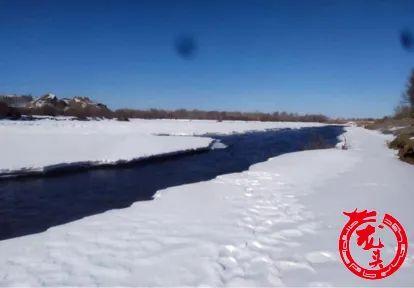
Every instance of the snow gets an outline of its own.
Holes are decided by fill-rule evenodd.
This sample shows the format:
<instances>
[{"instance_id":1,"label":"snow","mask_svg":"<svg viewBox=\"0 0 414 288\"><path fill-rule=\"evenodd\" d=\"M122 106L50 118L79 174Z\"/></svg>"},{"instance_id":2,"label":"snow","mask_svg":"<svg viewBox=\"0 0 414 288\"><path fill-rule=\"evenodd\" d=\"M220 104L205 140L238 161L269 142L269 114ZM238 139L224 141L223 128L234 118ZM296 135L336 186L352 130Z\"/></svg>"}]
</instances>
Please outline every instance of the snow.
<instances>
[{"instance_id":1,"label":"snow","mask_svg":"<svg viewBox=\"0 0 414 288\"><path fill-rule=\"evenodd\" d=\"M396 126L392 127L389 129L387 130L391 131L395 131L406 128L408 126Z\"/></svg>"},{"instance_id":2,"label":"snow","mask_svg":"<svg viewBox=\"0 0 414 288\"><path fill-rule=\"evenodd\" d=\"M170 188L157 192L155 201L138 202L126 209L113 210L49 229L44 233L0 241L0 286L205 286L413 286L414 243L410 241L408 256L402 268L390 277L379 281L366 281L355 276L341 264L337 249L339 233L346 221L342 212L358 209L374 209L381 213L391 213L404 225L409 239L414 239L414 212L412 208L412 178L414 167L397 159L394 151L387 148L385 142L393 137L356 127L349 127L345 134L350 150L333 149L305 151L281 155L250 167L248 171L220 176L213 180Z\"/></svg>"},{"instance_id":3,"label":"snow","mask_svg":"<svg viewBox=\"0 0 414 288\"><path fill-rule=\"evenodd\" d=\"M49 93L44 96L46 96L45 99L48 99L53 100L57 99L57 96L56 95L52 93Z\"/></svg>"},{"instance_id":4,"label":"snow","mask_svg":"<svg viewBox=\"0 0 414 288\"><path fill-rule=\"evenodd\" d=\"M162 155L176 152L207 148L211 142L210 138L193 137L163 136L144 135L136 133L120 135L106 134L91 134L67 133L62 135L50 134L38 134L34 135L29 138L23 134L16 134L12 137L2 138L1 143L1 147L13 147L1 153L1 168L0 173L4 174L19 174L37 171L45 171L71 165L80 165L84 164L93 165L113 164L146 158L155 155Z\"/></svg>"},{"instance_id":5,"label":"snow","mask_svg":"<svg viewBox=\"0 0 414 288\"><path fill-rule=\"evenodd\" d=\"M122 162L146 158L152 156L208 148L213 140L205 137L191 137L189 136L211 133L219 133L224 134L254 130L262 130L274 128L297 128L323 125L318 123L261 122L227 121L220 122L214 121L164 120L150 120L134 119L129 122L122 122L114 120L90 121L71 121L67 118L61 116L58 121L51 119L43 119L35 121L0 121L0 176L47 171L65 166L114 164ZM164 135L176 135L169 137ZM216 148L221 145L217 144Z\"/></svg>"}]
</instances>

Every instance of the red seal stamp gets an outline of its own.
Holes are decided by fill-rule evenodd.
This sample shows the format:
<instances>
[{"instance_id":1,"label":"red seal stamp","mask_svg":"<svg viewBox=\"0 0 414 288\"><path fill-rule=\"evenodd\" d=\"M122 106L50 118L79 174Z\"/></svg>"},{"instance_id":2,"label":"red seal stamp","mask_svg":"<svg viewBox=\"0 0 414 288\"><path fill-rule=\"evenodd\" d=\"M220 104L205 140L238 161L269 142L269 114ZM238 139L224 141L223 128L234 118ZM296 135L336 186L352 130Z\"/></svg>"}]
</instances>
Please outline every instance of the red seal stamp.
<instances>
[{"instance_id":1,"label":"red seal stamp","mask_svg":"<svg viewBox=\"0 0 414 288\"><path fill-rule=\"evenodd\" d=\"M385 278L397 271L403 263L407 255L408 243L406 233L402 225L391 215L385 214L381 222L377 222L377 212L364 210L359 212L356 209L352 212L343 212L349 219L342 230L339 239L339 252L343 262L348 269L359 277L372 280Z\"/></svg>"}]
</instances>

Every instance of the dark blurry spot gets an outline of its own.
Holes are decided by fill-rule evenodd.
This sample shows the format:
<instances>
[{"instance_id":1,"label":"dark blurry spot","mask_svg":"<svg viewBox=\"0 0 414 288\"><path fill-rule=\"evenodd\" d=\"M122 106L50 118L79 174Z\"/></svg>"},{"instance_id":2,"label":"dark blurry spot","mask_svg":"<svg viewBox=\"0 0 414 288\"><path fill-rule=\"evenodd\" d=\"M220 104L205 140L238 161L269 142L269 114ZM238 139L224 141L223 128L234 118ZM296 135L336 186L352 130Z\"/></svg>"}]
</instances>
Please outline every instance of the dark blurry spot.
<instances>
[{"instance_id":1,"label":"dark blurry spot","mask_svg":"<svg viewBox=\"0 0 414 288\"><path fill-rule=\"evenodd\" d=\"M193 36L186 35L188 36L181 36L176 38L174 43L176 52L179 56L184 58L189 59L194 57L197 50L197 44Z\"/></svg>"},{"instance_id":2,"label":"dark blurry spot","mask_svg":"<svg viewBox=\"0 0 414 288\"><path fill-rule=\"evenodd\" d=\"M400 35L400 37L401 45L402 45L404 49L409 50L413 50L414 48L414 37L411 31L409 30L403 30Z\"/></svg>"}]
</instances>

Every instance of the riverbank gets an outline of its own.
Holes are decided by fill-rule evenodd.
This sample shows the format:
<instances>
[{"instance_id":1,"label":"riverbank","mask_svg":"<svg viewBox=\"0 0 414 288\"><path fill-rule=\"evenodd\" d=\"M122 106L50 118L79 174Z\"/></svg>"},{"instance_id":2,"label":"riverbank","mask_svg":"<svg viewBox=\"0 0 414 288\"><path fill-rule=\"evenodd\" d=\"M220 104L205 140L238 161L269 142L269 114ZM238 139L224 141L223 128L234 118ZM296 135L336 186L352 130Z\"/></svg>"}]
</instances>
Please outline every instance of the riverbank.
<instances>
[{"instance_id":1,"label":"riverbank","mask_svg":"<svg viewBox=\"0 0 414 288\"><path fill-rule=\"evenodd\" d=\"M412 207L411 179L414 171L412 166L398 160L393 150L388 149L385 142L390 136L356 127L348 127L345 135L349 145L349 150L334 149L306 151L286 154L252 166L248 171L220 176L213 180L169 188L158 192L155 201L138 202L125 209L110 211L52 228L45 232L0 242L0 286L22 285L37 286L113 286L198 286L202 285L271 286L343 285L350 286L414 286L411 270L413 266L413 242L409 243L409 252L404 266L394 275L384 280L372 282L357 278L344 267L337 251L338 235L346 220L342 212L358 209L374 209L381 213L391 213L405 226L409 239L414 239L414 214Z\"/></svg>"},{"instance_id":2,"label":"riverbank","mask_svg":"<svg viewBox=\"0 0 414 288\"><path fill-rule=\"evenodd\" d=\"M389 148L398 150L398 155L401 160L414 165L414 118L385 118L367 123L359 123L363 126L368 129L381 131L382 133L395 135L397 137L389 143Z\"/></svg>"},{"instance_id":3,"label":"riverbank","mask_svg":"<svg viewBox=\"0 0 414 288\"><path fill-rule=\"evenodd\" d=\"M78 121L60 117L53 119L45 119L33 121L12 121L4 120L0 121L0 177L30 174L40 174L56 170L105 165L112 165L145 159L150 157L206 149L212 144L213 139L205 137L193 137L210 133L221 134L242 133L248 131L262 131L270 129L314 127L323 126L319 123L284 122L267 122L225 121L221 122L204 120L151 120L135 119L128 122L121 122L114 120L88 121Z\"/></svg>"}]
</instances>

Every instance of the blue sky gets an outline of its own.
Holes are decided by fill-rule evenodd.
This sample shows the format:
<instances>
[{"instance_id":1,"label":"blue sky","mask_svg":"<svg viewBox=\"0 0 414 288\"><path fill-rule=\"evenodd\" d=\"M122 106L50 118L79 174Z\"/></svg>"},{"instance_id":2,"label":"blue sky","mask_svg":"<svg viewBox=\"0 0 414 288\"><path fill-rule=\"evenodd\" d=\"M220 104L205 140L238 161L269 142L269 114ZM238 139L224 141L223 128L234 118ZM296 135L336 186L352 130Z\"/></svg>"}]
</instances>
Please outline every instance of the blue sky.
<instances>
[{"instance_id":1,"label":"blue sky","mask_svg":"<svg viewBox=\"0 0 414 288\"><path fill-rule=\"evenodd\" d=\"M381 116L392 113L404 88L409 72L414 66L414 54L402 49L399 40L400 30L407 28L414 30L414 1L241 1L172 1L63 1L0 1L0 93L30 93L37 96L49 92L65 97L78 95L87 96L107 104L113 108L127 107L138 108L189 108L252 111L283 111L306 113L322 113L332 116ZM174 48L175 39L183 35L192 35L197 46L194 56L188 59L181 57Z\"/></svg>"}]
</instances>

